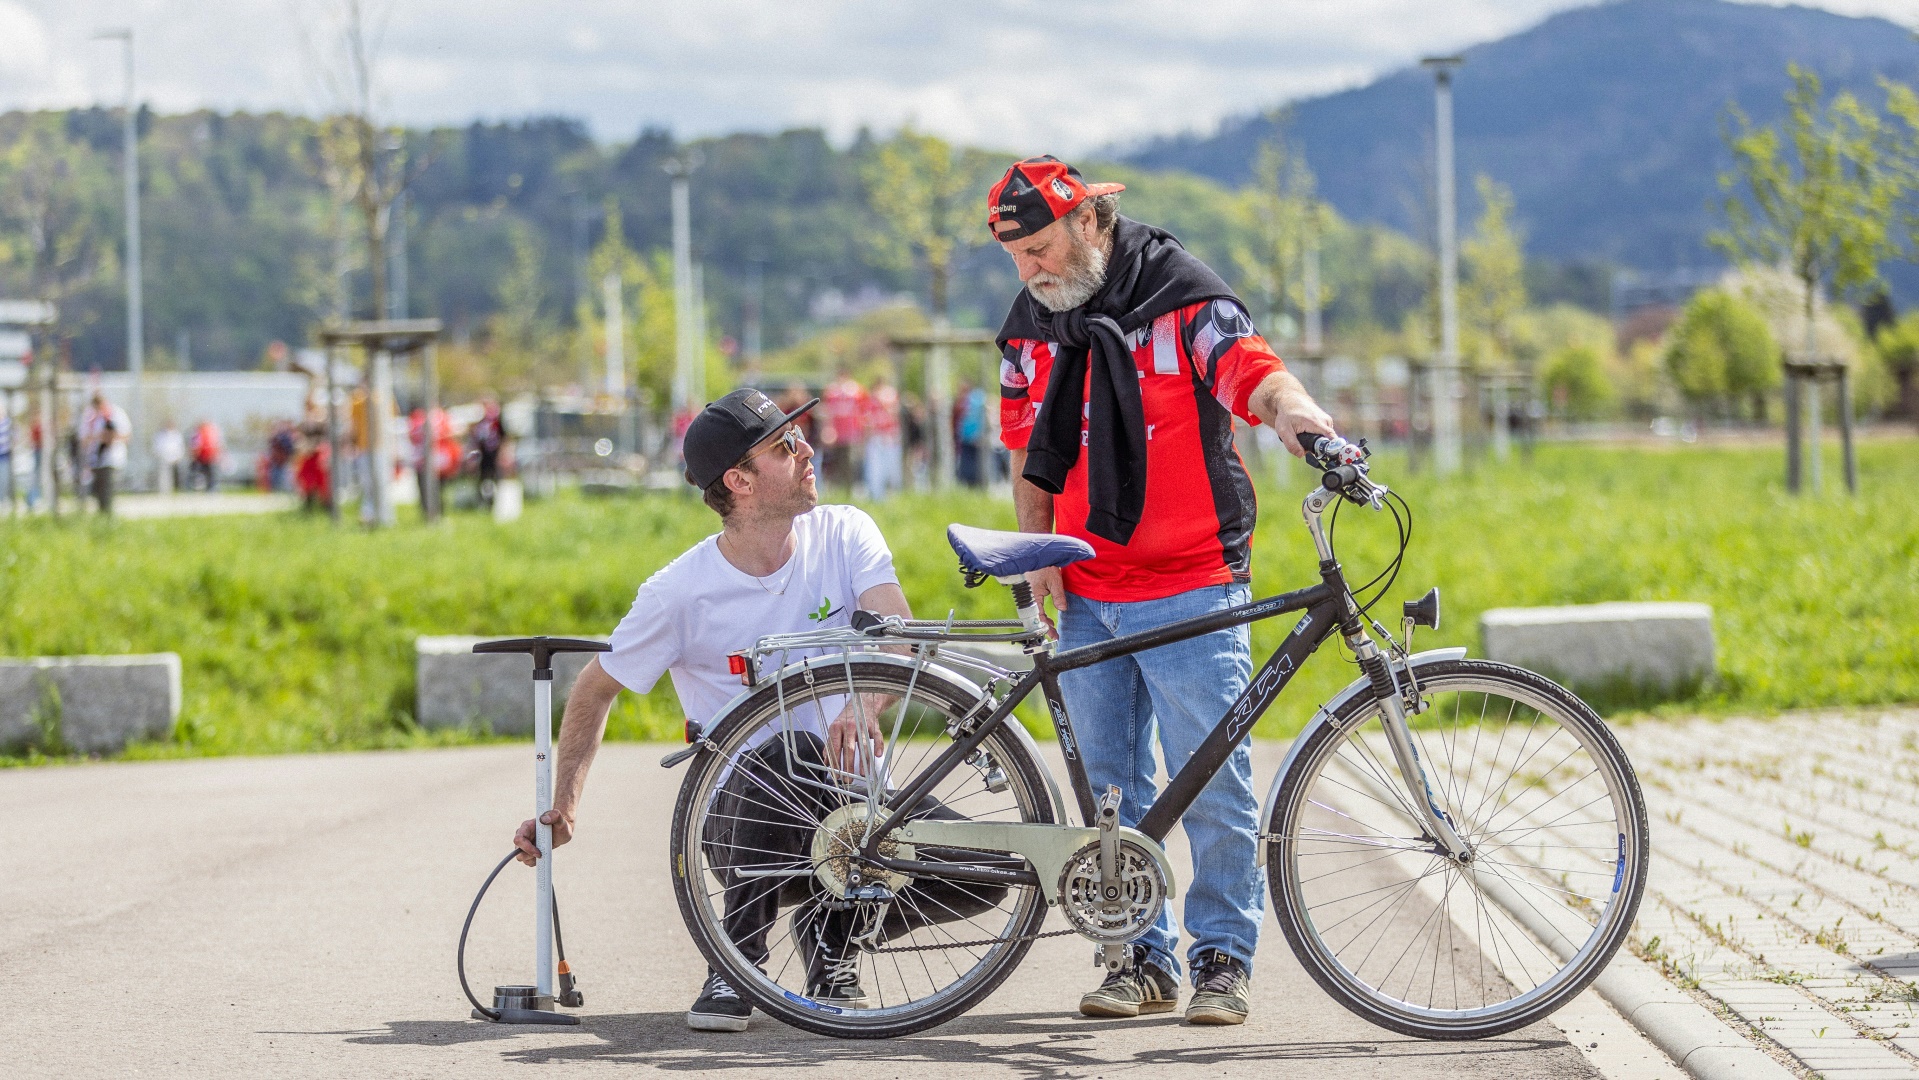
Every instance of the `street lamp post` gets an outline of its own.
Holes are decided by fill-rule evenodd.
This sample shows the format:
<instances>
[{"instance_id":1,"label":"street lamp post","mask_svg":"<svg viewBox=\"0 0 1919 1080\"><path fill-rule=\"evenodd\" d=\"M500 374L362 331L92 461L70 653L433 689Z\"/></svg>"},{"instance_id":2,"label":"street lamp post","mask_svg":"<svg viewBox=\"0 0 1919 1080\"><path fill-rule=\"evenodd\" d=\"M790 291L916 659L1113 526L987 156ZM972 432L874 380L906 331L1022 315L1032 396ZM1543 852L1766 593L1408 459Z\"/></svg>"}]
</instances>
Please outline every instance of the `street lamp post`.
<instances>
[{"instance_id":1,"label":"street lamp post","mask_svg":"<svg viewBox=\"0 0 1919 1080\"><path fill-rule=\"evenodd\" d=\"M95 35L96 40L120 40L123 44L125 88L123 126L123 167L128 324L127 333L127 369L137 378L143 372L143 299L140 242L141 238L137 138L137 115L135 107L135 75L133 31L127 27L101 31Z\"/></svg>"},{"instance_id":2,"label":"street lamp post","mask_svg":"<svg viewBox=\"0 0 1919 1080\"><path fill-rule=\"evenodd\" d=\"M672 178L671 195L675 314L675 372L672 387L672 408L675 418L704 404L693 400L696 389L695 366L699 361L701 335L698 326L690 231L690 203L689 176L698 168L701 159L697 151L689 151L664 163L663 170Z\"/></svg>"},{"instance_id":3,"label":"street lamp post","mask_svg":"<svg viewBox=\"0 0 1919 1080\"><path fill-rule=\"evenodd\" d=\"M144 351L143 304L137 117L135 102L134 34L132 28L114 28L96 32L95 40L117 40L123 44L125 95L123 113L123 165L127 310L127 369L133 382L132 400L127 402L136 433L142 420ZM137 442L130 439L128 449L138 459Z\"/></svg>"},{"instance_id":4,"label":"street lamp post","mask_svg":"<svg viewBox=\"0 0 1919 1080\"><path fill-rule=\"evenodd\" d=\"M1433 372L1433 418L1434 460L1436 471L1442 475L1458 471L1461 465L1460 424L1458 379L1460 360L1458 334L1456 204L1452 91L1453 72L1463 61L1463 57L1427 57L1420 62L1433 71L1436 89L1435 106L1436 182L1440 284L1441 333L1440 354Z\"/></svg>"}]
</instances>

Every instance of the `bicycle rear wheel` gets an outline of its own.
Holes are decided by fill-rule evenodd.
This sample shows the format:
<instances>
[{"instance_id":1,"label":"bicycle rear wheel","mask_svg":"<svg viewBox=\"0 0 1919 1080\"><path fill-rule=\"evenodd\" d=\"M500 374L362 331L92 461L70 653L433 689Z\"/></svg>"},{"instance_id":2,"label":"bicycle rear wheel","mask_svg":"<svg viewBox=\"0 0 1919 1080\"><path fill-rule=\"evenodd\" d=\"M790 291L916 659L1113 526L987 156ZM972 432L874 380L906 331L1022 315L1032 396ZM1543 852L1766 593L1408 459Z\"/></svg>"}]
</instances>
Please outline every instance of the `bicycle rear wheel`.
<instances>
[{"instance_id":1,"label":"bicycle rear wheel","mask_svg":"<svg viewBox=\"0 0 1919 1080\"><path fill-rule=\"evenodd\" d=\"M671 850L676 895L687 926L711 967L763 1012L800 1029L838 1037L875 1038L908 1034L959 1016L995 989L1023 958L1048 909L1037 886L985 886L900 875L882 881L893 898L883 902L849 902L822 885L821 864L829 878L852 867L845 854L864 840L873 812L864 780L828 769L810 731L858 694L886 700L876 719L887 733L899 719L900 736L888 746L879 817L890 812L890 800L951 743L949 730L988 711L975 688L900 664L860 660L794 673L759 690L708 736L718 749L695 756L676 805ZM1019 734L1001 727L942 781L914 816L1052 823L1055 810L1044 774ZM900 857L1024 867L1016 857L923 849Z\"/></svg>"},{"instance_id":2,"label":"bicycle rear wheel","mask_svg":"<svg viewBox=\"0 0 1919 1080\"><path fill-rule=\"evenodd\" d=\"M1428 1039L1470 1039L1499 1035L1545 1018L1594 979L1626 938L1643 891L1649 849L1644 801L1631 765L1602 720L1572 693L1539 675L1507 665L1465 660L1425 665L1418 674L1424 710L1411 719L1412 734L1435 801L1474 851L1464 867L1443 854L1421 824L1385 740L1376 700L1355 698L1306 739L1293 759L1268 825L1268 867L1275 908L1294 953L1323 989L1358 1015L1391 1030Z\"/></svg>"}]
</instances>

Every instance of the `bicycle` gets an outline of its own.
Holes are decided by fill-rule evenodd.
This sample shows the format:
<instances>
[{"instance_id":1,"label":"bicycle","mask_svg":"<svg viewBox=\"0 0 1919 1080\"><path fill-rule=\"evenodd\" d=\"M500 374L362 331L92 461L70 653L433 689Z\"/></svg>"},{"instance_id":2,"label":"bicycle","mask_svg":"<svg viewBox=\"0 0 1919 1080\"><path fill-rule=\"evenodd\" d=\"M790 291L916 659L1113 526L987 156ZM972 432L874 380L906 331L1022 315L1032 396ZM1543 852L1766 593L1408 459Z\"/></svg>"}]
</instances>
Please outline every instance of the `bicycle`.
<instances>
[{"instance_id":1,"label":"bicycle","mask_svg":"<svg viewBox=\"0 0 1919 1080\"><path fill-rule=\"evenodd\" d=\"M957 1017L985 998L1017 967L1036 938L1079 933L1116 969L1176 891L1162 839L1306 660L1338 633L1362 675L1321 707L1294 741L1261 806L1259 848L1278 920L1296 958L1327 993L1372 1024L1428 1040L1488 1038L1543 1019L1594 980L1626 938L1644 887L1649 849L1645 805L1632 767L1599 716L1568 689L1520 667L1467 659L1463 648L1410 652L1415 626L1439 626L1438 590L1404 605L1401 641L1368 613L1395 579L1410 540L1410 507L1370 477L1365 444L1314 436L1307 449L1323 477L1301 508L1321 563L1319 584L1075 650L1055 651L1024 572L1091 557L1090 546L1065 536L948 528L969 588L993 577L1011 588L1018 619L946 622L855 614L853 628L767 637L732 660L747 689L662 765L693 761L676 803L669 856L680 912L707 962L764 1013L809 1032L859 1039L905 1035ZM1118 826L1119 790L1091 791L1059 685L1059 674L1189 637L1292 612L1304 613L1204 742L1130 829ZM1400 550L1385 572L1351 589L1331 542L1344 503L1392 509ZM825 761L815 732L843 706L881 725L886 741L845 769ZM1013 709L1038 690L1050 715L1071 784L1067 803ZM958 651L986 643L1018 646L1032 661L1025 673ZM1041 932L1050 908L1065 916L1066 929Z\"/></svg>"}]
</instances>

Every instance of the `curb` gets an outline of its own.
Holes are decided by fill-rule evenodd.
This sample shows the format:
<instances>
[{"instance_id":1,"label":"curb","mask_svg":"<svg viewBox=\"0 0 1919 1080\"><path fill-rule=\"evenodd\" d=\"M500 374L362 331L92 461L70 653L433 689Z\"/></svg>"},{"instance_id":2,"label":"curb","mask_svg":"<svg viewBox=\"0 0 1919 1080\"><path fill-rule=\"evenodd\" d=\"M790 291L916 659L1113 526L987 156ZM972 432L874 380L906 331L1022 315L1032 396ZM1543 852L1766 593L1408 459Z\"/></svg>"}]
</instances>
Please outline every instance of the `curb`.
<instances>
[{"instance_id":1,"label":"curb","mask_svg":"<svg viewBox=\"0 0 1919 1080\"><path fill-rule=\"evenodd\" d=\"M1794 1080L1791 1072L1623 947L1591 985L1602 998L1692 1077L1703 1080Z\"/></svg>"},{"instance_id":2,"label":"curb","mask_svg":"<svg viewBox=\"0 0 1919 1080\"><path fill-rule=\"evenodd\" d=\"M1623 946L1590 985L1602 998L1695 1080L1794 1080L1794 1074ZM1484 890L1486 895L1563 960L1577 943L1559 930L1543 913L1496 883Z\"/></svg>"}]
</instances>

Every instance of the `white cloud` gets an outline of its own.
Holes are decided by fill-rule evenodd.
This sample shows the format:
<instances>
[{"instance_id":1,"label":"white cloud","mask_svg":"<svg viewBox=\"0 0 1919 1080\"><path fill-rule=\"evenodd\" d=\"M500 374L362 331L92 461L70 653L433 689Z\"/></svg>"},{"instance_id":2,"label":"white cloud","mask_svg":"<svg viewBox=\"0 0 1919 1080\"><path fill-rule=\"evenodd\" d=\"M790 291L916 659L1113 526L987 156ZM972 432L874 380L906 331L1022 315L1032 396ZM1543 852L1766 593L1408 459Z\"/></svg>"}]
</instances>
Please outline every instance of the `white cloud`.
<instances>
[{"instance_id":1,"label":"white cloud","mask_svg":"<svg viewBox=\"0 0 1919 1080\"><path fill-rule=\"evenodd\" d=\"M864 125L887 130L908 119L956 139L1014 150L1072 152L1158 133L1195 129L1287 99L1351 86L1428 54L1513 33L1579 0L1096 0L978 0L970 3L909 4L891 0L709 0L674 3L597 0L364 0L381 33L381 105L394 119L435 124L555 113L583 118L601 138L623 139L652 123L686 136L817 124L842 140ZM102 25L131 25L138 32L142 98L167 111L198 107L319 110L330 98L303 39L317 36L341 0L0 0L0 109L118 101L118 51L88 39ZM1820 6L1919 25L1919 0L1823 0Z\"/></svg>"}]
</instances>

